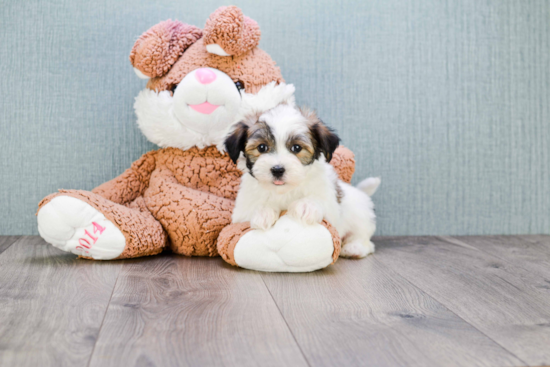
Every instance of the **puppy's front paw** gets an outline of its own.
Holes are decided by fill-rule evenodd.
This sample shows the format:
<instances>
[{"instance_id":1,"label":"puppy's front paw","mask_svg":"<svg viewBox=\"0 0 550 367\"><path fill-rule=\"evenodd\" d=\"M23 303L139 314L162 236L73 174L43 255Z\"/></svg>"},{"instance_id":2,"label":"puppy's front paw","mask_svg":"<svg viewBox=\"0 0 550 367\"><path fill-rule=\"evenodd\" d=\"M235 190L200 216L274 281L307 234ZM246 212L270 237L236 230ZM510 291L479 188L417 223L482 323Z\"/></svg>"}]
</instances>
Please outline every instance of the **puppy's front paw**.
<instances>
[{"instance_id":1,"label":"puppy's front paw","mask_svg":"<svg viewBox=\"0 0 550 367\"><path fill-rule=\"evenodd\" d=\"M313 201L309 200L299 200L290 205L289 211L290 215L306 224L312 224L319 223L323 220L324 214L322 208L318 204Z\"/></svg>"},{"instance_id":2,"label":"puppy's front paw","mask_svg":"<svg viewBox=\"0 0 550 367\"><path fill-rule=\"evenodd\" d=\"M257 210L254 215L250 222L251 228L256 229L266 230L272 227L280 215L274 210L270 208L262 208L264 209Z\"/></svg>"},{"instance_id":3,"label":"puppy's front paw","mask_svg":"<svg viewBox=\"0 0 550 367\"><path fill-rule=\"evenodd\" d=\"M344 244L342 248L340 253L340 257L343 257L352 259L356 259L363 258L372 253L376 250L374 244L370 241L362 242L357 240L349 243Z\"/></svg>"}]
</instances>

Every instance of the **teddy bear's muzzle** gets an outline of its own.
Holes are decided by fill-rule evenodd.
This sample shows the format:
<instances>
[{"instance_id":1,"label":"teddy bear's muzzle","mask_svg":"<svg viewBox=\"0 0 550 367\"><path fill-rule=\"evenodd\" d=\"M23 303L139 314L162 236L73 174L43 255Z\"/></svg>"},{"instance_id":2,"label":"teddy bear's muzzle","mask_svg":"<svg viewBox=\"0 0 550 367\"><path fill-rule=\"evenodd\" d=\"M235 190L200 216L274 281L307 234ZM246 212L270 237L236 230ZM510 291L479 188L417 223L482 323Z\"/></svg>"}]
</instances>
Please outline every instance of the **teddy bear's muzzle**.
<instances>
[{"instance_id":1,"label":"teddy bear's muzzle","mask_svg":"<svg viewBox=\"0 0 550 367\"><path fill-rule=\"evenodd\" d=\"M213 68L199 68L186 75L174 91L174 114L180 122L198 132L206 132L215 129L222 129L228 127L234 120L239 110L241 102L240 94L233 81L228 75L217 69Z\"/></svg>"}]
</instances>

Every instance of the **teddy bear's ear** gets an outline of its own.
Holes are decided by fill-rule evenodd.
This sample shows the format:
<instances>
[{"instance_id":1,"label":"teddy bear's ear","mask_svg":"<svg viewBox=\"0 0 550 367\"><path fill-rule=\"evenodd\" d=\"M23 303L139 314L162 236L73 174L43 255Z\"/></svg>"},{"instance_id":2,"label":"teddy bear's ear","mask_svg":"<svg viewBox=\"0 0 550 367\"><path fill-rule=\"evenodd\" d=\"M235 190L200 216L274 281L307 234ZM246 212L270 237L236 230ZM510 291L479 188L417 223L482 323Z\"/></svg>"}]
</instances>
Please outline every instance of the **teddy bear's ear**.
<instances>
[{"instance_id":1,"label":"teddy bear's ear","mask_svg":"<svg viewBox=\"0 0 550 367\"><path fill-rule=\"evenodd\" d=\"M237 6L230 6L226 7L221 7L214 12L207 21L204 30L204 43L208 52L221 56L237 56L242 54L257 46L259 42L261 34L258 24L253 20L243 15L242 11Z\"/></svg>"},{"instance_id":2,"label":"teddy bear's ear","mask_svg":"<svg viewBox=\"0 0 550 367\"><path fill-rule=\"evenodd\" d=\"M187 48L199 39L202 35L202 31L198 28L194 26L185 24L178 21L167 20L154 26L144 33L140 37L135 43L130 55L130 61L138 75L143 78L150 78L159 77L167 73L171 67Z\"/></svg>"}]
</instances>

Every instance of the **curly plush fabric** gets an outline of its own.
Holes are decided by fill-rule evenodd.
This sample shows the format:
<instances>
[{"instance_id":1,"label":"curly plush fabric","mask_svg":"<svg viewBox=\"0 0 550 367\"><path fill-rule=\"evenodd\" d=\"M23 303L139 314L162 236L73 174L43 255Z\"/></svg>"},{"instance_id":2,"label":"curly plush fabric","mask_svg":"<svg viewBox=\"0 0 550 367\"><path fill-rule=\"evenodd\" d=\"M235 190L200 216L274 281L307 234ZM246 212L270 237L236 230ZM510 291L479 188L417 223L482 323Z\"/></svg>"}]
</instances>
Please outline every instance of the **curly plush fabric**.
<instances>
[{"instance_id":1,"label":"curly plush fabric","mask_svg":"<svg viewBox=\"0 0 550 367\"><path fill-rule=\"evenodd\" d=\"M347 183L350 183L355 170L355 164L354 153L344 146L340 145L335 151L335 152L330 163L335 169L339 176L341 180Z\"/></svg>"},{"instance_id":2,"label":"curly plush fabric","mask_svg":"<svg viewBox=\"0 0 550 367\"><path fill-rule=\"evenodd\" d=\"M237 56L245 53L258 45L261 35L260 29L257 22L243 15L242 11L235 6L230 6L226 7L221 7L212 14L206 23L204 30L204 45L217 44L228 54Z\"/></svg>"},{"instance_id":3,"label":"curly plush fabric","mask_svg":"<svg viewBox=\"0 0 550 367\"><path fill-rule=\"evenodd\" d=\"M240 81L244 84L246 92L251 93L257 93L262 87L271 82L282 83L284 81L279 68L267 53L257 47L244 54L239 56L227 57L207 53L204 43L202 38L187 49L166 75L149 80L147 87L152 90L159 91L169 90L180 82L186 74L194 70L203 67L208 67L215 68L225 73L235 82Z\"/></svg>"},{"instance_id":4,"label":"curly plush fabric","mask_svg":"<svg viewBox=\"0 0 550 367\"><path fill-rule=\"evenodd\" d=\"M81 190L62 190L43 199L39 205L39 209L55 197L61 195L75 197L89 204L102 213L121 230L126 239L126 246L123 252L118 258L128 258L158 254L168 245L173 252L188 256L218 256L217 240L221 231L231 223L231 216L242 173L226 154L220 153L213 145L204 149L192 148L184 151L176 148L167 148L146 153L127 170L118 177L99 186L90 192ZM335 152L333 162L349 162L344 157L354 156L348 149L341 147ZM228 247L223 253L231 253ZM334 239L337 233L331 233ZM327 228L333 228L326 223Z\"/></svg>"},{"instance_id":5,"label":"curly plush fabric","mask_svg":"<svg viewBox=\"0 0 550 367\"><path fill-rule=\"evenodd\" d=\"M338 232L335 227L331 225L328 221L324 220L323 220L321 224L326 227L329 232L331 235L334 245L334 251L332 255L333 260L331 264L334 264L337 260L339 256L341 248L341 239Z\"/></svg>"},{"instance_id":6,"label":"curly plush fabric","mask_svg":"<svg viewBox=\"0 0 550 367\"><path fill-rule=\"evenodd\" d=\"M145 75L149 77L159 77L167 73L172 66L188 47L197 41L202 35L202 31L198 28L194 26L185 24L178 21L167 20L154 26L142 35L135 43L130 55L130 61L133 66L138 69Z\"/></svg>"},{"instance_id":7,"label":"curly plush fabric","mask_svg":"<svg viewBox=\"0 0 550 367\"><path fill-rule=\"evenodd\" d=\"M156 165L156 151L152 151L145 154L139 159L133 163L131 167L118 177L99 186L91 191L107 199L116 203L125 205L131 202L139 196L144 190Z\"/></svg>"}]
</instances>

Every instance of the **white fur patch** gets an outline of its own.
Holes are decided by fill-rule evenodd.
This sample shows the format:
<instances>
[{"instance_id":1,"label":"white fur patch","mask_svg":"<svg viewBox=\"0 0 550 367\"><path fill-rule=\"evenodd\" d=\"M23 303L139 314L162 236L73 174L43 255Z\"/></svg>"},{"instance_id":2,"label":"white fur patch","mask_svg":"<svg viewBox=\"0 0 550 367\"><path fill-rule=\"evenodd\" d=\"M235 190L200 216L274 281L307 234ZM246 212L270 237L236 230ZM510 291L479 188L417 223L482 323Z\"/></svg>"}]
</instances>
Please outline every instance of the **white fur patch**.
<instances>
[{"instance_id":1,"label":"white fur patch","mask_svg":"<svg viewBox=\"0 0 550 367\"><path fill-rule=\"evenodd\" d=\"M208 44L210 45L206 45L206 48L207 52L220 56L231 56L231 55L224 51L222 47L217 44Z\"/></svg>"},{"instance_id":2,"label":"white fur patch","mask_svg":"<svg viewBox=\"0 0 550 367\"><path fill-rule=\"evenodd\" d=\"M273 108L280 104L285 103L291 106L295 107L295 100L294 95L295 89L294 85L282 83L277 85L276 82L271 82L263 87L257 94L253 94L247 93L243 95L242 105L239 114L240 119L242 119L246 116L260 114Z\"/></svg>"},{"instance_id":3,"label":"white fur patch","mask_svg":"<svg viewBox=\"0 0 550 367\"><path fill-rule=\"evenodd\" d=\"M250 221L251 228L256 229L266 230L272 227L279 217L279 213L272 209L273 208L261 208L254 213Z\"/></svg>"},{"instance_id":4,"label":"white fur patch","mask_svg":"<svg viewBox=\"0 0 550 367\"><path fill-rule=\"evenodd\" d=\"M377 190L381 182L381 178L379 177L370 177L360 182L357 186L357 188L361 190L367 194L367 195L372 196Z\"/></svg>"},{"instance_id":5,"label":"white fur patch","mask_svg":"<svg viewBox=\"0 0 550 367\"><path fill-rule=\"evenodd\" d=\"M363 242L356 240L357 241L349 242L345 243L341 250L340 257L357 259L366 257L368 255L374 252L375 248L374 244L370 241Z\"/></svg>"},{"instance_id":6,"label":"white fur patch","mask_svg":"<svg viewBox=\"0 0 550 367\"><path fill-rule=\"evenodd\" d=\"M192 72L187 75L177 88L173 97L169 91L158 92L147 89L142 90L136 98L134 106L137 117L138 126L149 141L163 148L168 147L179 148L185 150L195 146L202 148L212 145L216 146L220 152L225 152L224 141L231 127L250 113L264 112L282 102L294 105L294 85L282 83L278 85L274 82L265 86L256 94L242 92L241 96L231 79L227 75L216 69L211 69L216 72L217 80L204 86L199 83ZM222 106L209 115L201 114L191 109L188 104L198 104L206 102Z\"/></svg>"},{"instance_id":7,"label":"white fur patch","mask_svg":"<svg viewBox=\"0 0 550 367\"><path fill-rule=\"evenodd\" d=\"M134 67L135 68L133 68L136 75L141 79L147 80L151 78L149 77L142 72L138 69Z\"/></svg>"}]
</instances>

